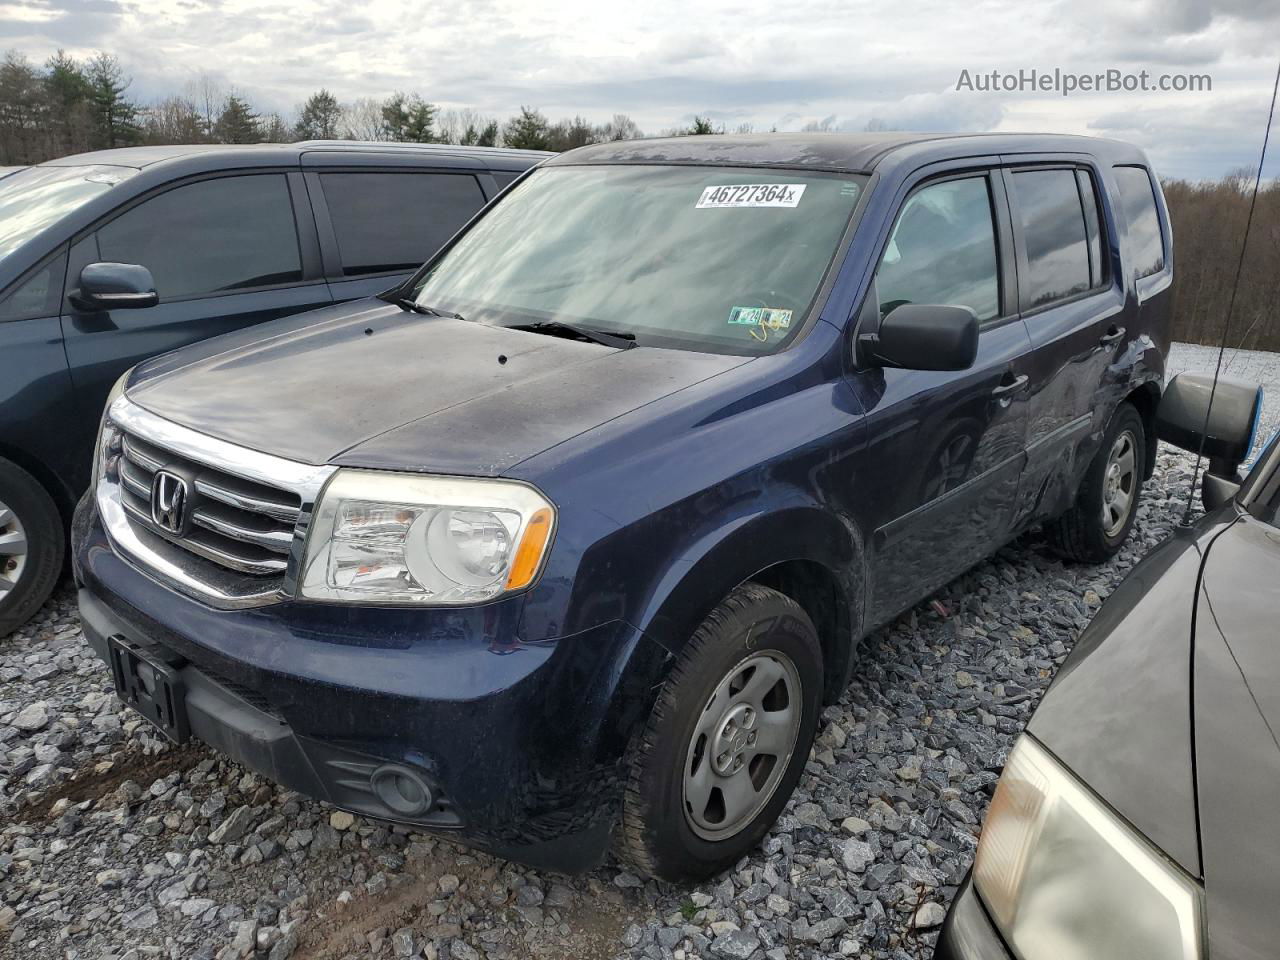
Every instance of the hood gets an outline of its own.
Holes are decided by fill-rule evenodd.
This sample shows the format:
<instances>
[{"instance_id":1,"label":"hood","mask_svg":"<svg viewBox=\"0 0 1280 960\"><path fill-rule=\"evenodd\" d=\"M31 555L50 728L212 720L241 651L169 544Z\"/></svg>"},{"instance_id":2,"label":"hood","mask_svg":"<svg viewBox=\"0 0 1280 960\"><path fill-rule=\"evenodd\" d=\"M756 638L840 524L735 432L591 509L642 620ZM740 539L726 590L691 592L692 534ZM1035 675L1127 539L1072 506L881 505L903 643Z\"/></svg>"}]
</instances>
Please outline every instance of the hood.
<instances>
[{"instance_id":1,"label":"hood","mask_svg":"<svg viewBox=\"0 0 1280 960\"><path fill-rule=\"evenodd\" d=\"M1200 875L1192 737L1191 690L1192 627L1196 586L1203 553L1224 522L1208 520L1190 530L1179 530L1136 566L1097 613L1053 682L1026 728L1079 778L1192 875Z\"/></svg>"},{"instance_id":2,"label":"hood","mask_svg":"<svg viewBox=\"0 0 1280 960\"><path fill-rule=\"evenodd\" d=\"M475 475L494 475L552 446L681 389L747 362L749 358L645 347L623 350L547 335L412 313L374 299L319 311L170 354L140 368L128 391L130 399L156 414L231 443L305 462Z\"/></svg>"},{"instance_id":3,"label":"hood","mask_svg":"<svg viewBox=\"0 0 1280 960\"><path fill-rule=\"evenodd\" d=\"M1195 663L1195 732L1200 822L1210 956L1235 960L1274 958L1280 934L1280 919L1275 908L1280 862L1280 670L1280 632L1276 628L1280 606L1280 531L1246 514L1215 540L1205 565L1197 613Z\"/></svg>"}]
</instances>

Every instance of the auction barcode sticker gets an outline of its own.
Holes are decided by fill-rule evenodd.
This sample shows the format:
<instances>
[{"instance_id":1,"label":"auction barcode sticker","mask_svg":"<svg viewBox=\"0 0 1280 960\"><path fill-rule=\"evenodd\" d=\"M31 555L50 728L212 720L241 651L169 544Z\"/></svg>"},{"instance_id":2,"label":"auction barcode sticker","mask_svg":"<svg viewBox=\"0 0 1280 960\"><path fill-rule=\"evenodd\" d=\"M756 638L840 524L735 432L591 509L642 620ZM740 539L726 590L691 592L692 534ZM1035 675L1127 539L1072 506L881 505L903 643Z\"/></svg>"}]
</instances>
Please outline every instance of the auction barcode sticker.
<instances>
[{"instance_id":1,"label":"auction barcode sticker","mask_svg":"<svg viewBox=\"0 0 1280 960\"><path fill-rule=\"evenodd\" d=\"M704 189L695 209L722 208L779 207L796 208L805 190L805 184L746 184L740 185L710 186Z\"/></svg>"}]
</instances>

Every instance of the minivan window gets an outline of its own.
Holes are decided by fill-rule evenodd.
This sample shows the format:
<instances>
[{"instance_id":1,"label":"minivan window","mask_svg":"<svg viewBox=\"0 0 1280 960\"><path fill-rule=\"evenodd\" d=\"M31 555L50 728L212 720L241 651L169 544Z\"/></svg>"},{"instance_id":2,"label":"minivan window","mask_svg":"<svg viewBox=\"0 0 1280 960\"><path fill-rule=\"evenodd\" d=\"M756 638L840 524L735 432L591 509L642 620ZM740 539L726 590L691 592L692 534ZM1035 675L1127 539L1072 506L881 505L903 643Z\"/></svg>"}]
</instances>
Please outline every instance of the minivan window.
<instances>
[{"instance_id":1,"label":"minivan window","mask_svg":"<svg viewBox=\"0 0 1280 960\"><path fill-rule=\"evenodd\" d=\"M989 190L986 177L970 177L927 185L909 197L897 219L876 273L876 290L882 317L901 304L940 304L971 307L980 321L994 318L999 312L998 262Z\"/></svg>"},{"instance_id":2,"label":"minivan window","mask_svg":"<svg viewBox=\"0 0 1280 960\"><path fill-rule=\"evenodd\" d=\"M420 304L448 309L474 320L509 326L557 319L596 330L635 335L637 342L715 352L754 354L774 352L798 332L840 245L866 177L775 169L698 166L586 165L541 167L507 193L416 283L415 296Z\"/></svg>"},{"instance_id":3,"label":"minivan window","mask_svg":"<svg viewBox=\"0 0 1280 960\"><path fill-rule=\"evenodd\" d=\"M65 246L59 255L31 271L11 289L9 293L0 299L0 322L37 318L57 315L66 263Z\"/></svg>"},{"instance_id":4,"label":"minivan window","mask_svg":"<svg viewBox=\"0 0 1280 960\"><path fill-rule=\"evenodd\" d=\"M1145 168L1132 166L1119 166L1114 168L1126 221L1131 257L1137 280L1161 271L1164 266L1164 246L1151 180Z\"/></svg>"},{"instance_id":5,"label":"minivan window","mask_svg":"<svg viewBox=\"0 0 1280 960\"><path fill-rule=\"evenodd\" d=\"M1025 279L1022 299L1026 307L1033 308L1088 291L1092 287L1085 219L1074 170L1052 169L1014 172L1013 179L1029 275Z\"/></svg>"},{"instance_id":6,"label":"minivan window","mask_svg":"<svg viewBox=\"0 0 1280 960\"><path fill-rule=\"evenodd\" d=\"M320 178L339 250L343 274L350 277L383 272L407 272L417 269L483 205L486 199L475 177L468 174L400 173L325 173Z\"/></svg>"},{"instance_id":7,"label":"minivan window","mask_svg":"<svg viewBox=\"0 0 1280 960\"><path fill-rule=\"evenodd\" d=\"M141 264L150 270L162 301L301 281L301 262L288 185L284 174L258 174L197 181L169 190L133 207L98 230L99 253L104 261Z\"/></svg>"},{"instance_id":8,"label":"minivan window","mask_svg":"<svg viewBox=\"0 0 1280 960\"><path fill-rule=\"evenodd\" d=\"M0 259L88 201L108 191L116 184L136 174L137 169L105 165L78 165L74 166L42 166L25 168L0 179Z\"/></svg>"}]
</instances>

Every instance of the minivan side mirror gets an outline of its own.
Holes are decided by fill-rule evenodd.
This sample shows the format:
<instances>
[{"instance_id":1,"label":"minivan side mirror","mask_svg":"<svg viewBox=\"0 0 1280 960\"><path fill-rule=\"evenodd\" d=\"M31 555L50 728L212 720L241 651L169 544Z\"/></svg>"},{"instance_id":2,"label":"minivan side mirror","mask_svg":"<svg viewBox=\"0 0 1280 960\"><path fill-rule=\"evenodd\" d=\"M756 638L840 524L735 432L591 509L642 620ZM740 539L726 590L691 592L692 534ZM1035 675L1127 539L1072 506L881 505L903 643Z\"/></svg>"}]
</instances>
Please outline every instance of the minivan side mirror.
<instances>
[{"instance_id":1,"label":"minivan side mirror","mask_svg":"<svg viewBox=\"0 0 1280 960\"><path fill-rule=\"evenodd\" d=\"M977 356L979 328L975 312L968 307L931 304L901 304L889 312L881 322L877 332L861 335L858 341L864 357L879 365L913 370L955 371L967 369L972 366Z\"/></svg>"},{"instance_id":2,"label":"minivan side mirror","mask_svg":"<svg viewBox=\"0 0 1280 960\"><path fill-rule=\"evenodd\" d=\"M78 289L71 296L76 306L88 310L109 310L142 308L154 306L160 301L149 269L142 265L105 262L87 264L80 273Z\"/></svg>"},{"instance_id":3,"label":"minivan side mirror","mask_svg":"<svg viewBox=\"0 0 1280 960\"><path fill-rule=\"evenodd\" d=\"M1215 389L1212 375L1181 373L1172 379L1165 390L1156 414L1156 434L1159 439L1191 452L1203 451L1209 459L1209 466L1202 485L1202 498L1207 509L1213 510L1232 499L1242 484L1237 471L1252 449L1262 405L1263 391L1260 385L1219 377Z\"/></svg>"}]
</instances>

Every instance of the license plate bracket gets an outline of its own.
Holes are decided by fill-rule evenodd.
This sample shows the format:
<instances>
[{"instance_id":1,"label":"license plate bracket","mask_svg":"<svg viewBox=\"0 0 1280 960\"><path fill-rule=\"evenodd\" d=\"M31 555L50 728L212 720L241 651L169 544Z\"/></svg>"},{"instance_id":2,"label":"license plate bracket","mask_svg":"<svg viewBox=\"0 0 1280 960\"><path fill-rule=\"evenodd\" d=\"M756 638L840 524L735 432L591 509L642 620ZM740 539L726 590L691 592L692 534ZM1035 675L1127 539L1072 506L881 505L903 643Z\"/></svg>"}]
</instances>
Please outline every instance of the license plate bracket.
<instances>
[{"instance_id":1,"label":"license plate bracket","mask_svg":"<svg viewBox=\"0 0 1280 960\"><path fill-rule=\"evenodd\" d=\"M115 635L108 638L107 645L116 692L120 699L144 717L168 739L177 744L185 743L191 737L185 700L185 685L178 670L185 661L173 655L167 656L155 648L134 642L123 636Z\"/></svg>"}]
</instances>

